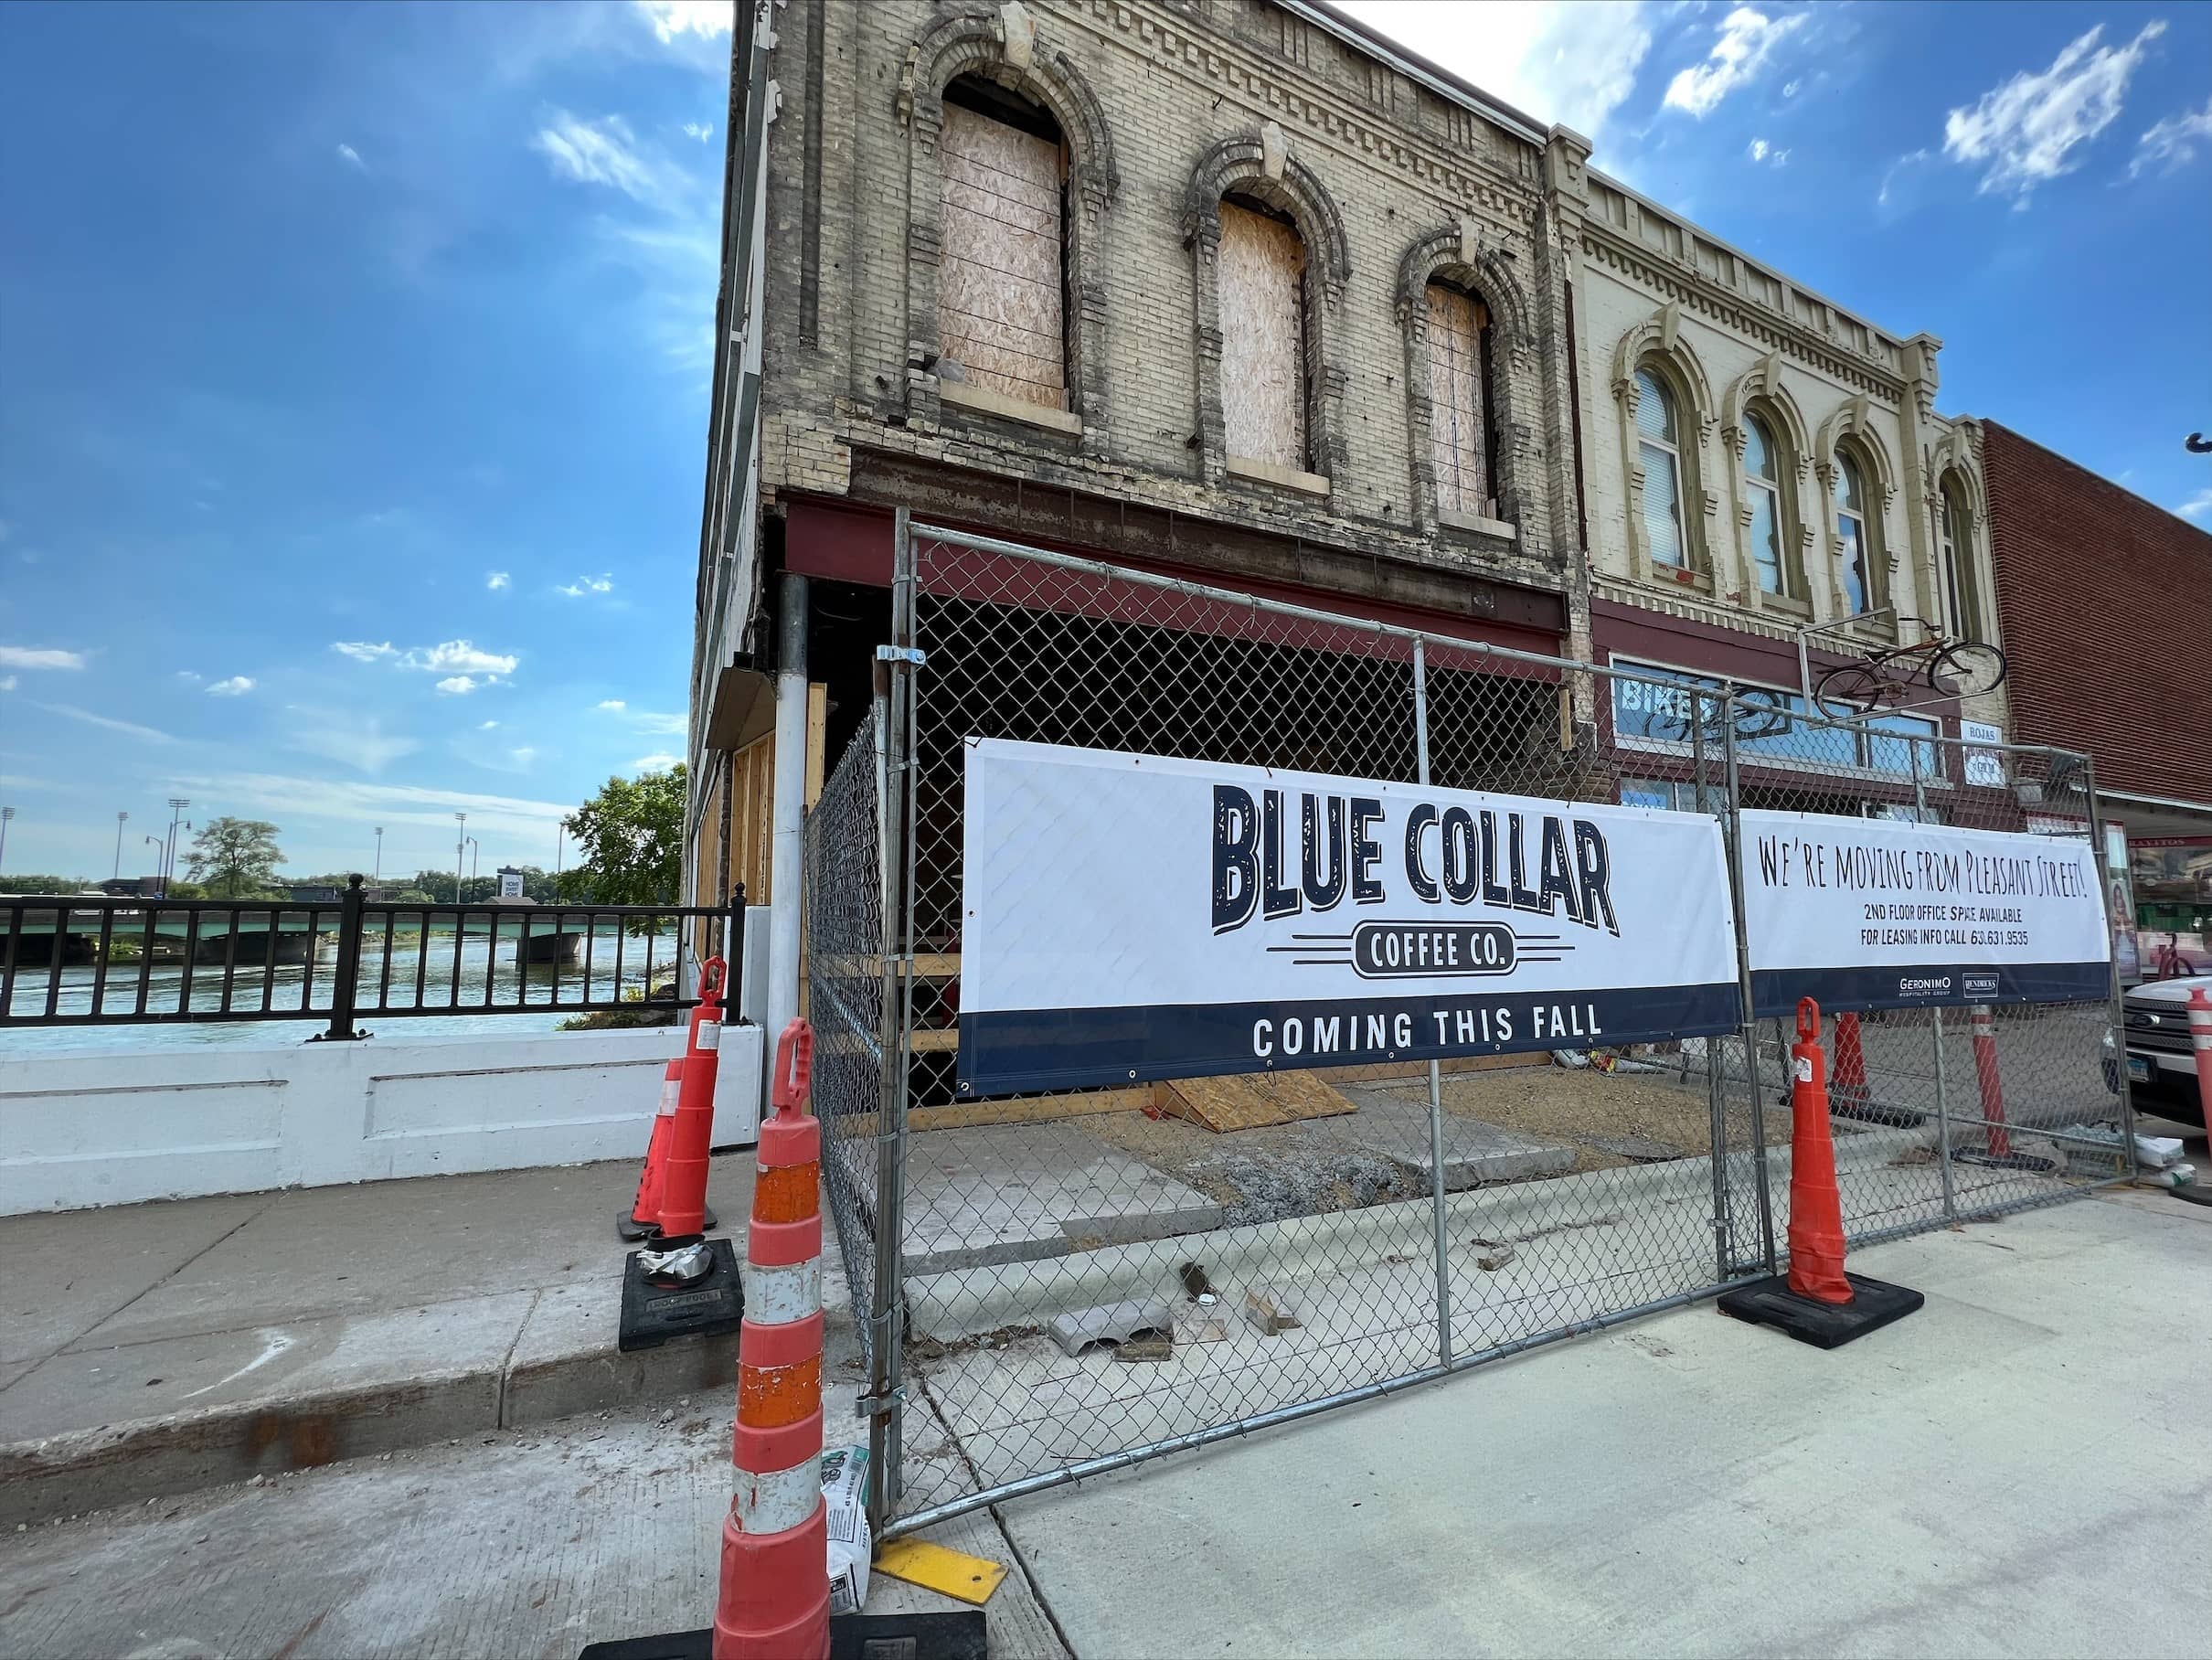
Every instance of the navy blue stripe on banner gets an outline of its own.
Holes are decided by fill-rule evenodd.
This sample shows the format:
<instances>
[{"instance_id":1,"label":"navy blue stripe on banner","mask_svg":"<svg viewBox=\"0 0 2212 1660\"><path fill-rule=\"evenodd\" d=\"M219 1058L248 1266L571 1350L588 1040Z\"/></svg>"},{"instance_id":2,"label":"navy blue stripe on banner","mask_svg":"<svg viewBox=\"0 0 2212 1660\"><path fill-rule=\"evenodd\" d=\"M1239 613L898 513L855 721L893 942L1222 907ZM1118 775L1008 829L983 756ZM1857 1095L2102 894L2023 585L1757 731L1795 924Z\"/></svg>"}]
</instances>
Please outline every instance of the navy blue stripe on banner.
<instances>
[{"instance_id":1,"label":"navy blue stripe on banner","mask_svg":"<svg viewBox=\"0 0 2212 1660\"><path fill-rule=\"evenodd\" d=\"M1515 993L1029 1011L961 1012L957 1083L962 1095L976 1097L1197 1077L1627 1044L1734 1031L1739 1025L1739 987L1732 983L1544 994Z\"/></svg>"},{"instance_id":2,"label":"navy blue stripe on banner","mask_svg":"<svg viewBox=\"0 0 2212 1660\"><path fill-rule=\"evenodd\" d=\"M1939 963L1912 966L1810 968L1755 970L1751 976L1754 1010L1758 1018L1792 1016L1800 998L1810 995L1824 1009L1843 1011L1881 1008L2102 1001L2109 996L2111 968L2105 962L2002 965Z\"/></svg>"}]
</instances>

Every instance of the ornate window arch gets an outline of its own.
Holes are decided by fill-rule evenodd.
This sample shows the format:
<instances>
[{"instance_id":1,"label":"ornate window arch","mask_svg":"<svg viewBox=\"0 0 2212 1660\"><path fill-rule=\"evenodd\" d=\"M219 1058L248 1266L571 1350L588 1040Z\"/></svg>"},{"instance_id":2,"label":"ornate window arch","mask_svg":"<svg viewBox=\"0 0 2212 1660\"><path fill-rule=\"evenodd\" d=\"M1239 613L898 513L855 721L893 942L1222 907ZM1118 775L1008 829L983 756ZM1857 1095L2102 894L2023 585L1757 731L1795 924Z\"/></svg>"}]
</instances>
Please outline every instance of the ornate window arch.
<instances>
[{"instance_id":1,"label":"ornate window arch","mask_svg":"<svg viewBox=\"0 0 2212 1660\"><path fill-rule=\"evenodd\" d=\"M1629 574L1639 579L1666 577L1708 588L1713 585L1714 564L1707 519L1716 509L1718 496L1707 486L1705 451L1715 422L1709 383L1693 349L1678 335L1678 307L1671 302L1652 318L1624 333L1614 348L1612 388L1619 414L1621 452L1626 474ZM1671 561L1663 544L1670 512L1679 527L1680 563ZM1667 423L1649 403L1646 389L1655 387L1664 393L1674 420ZM1661 496L1669 474L1653 470L1664 455L1673 457L1674 501Z\"/></svg>"},{"instance_id":2,"label":"ornate window arch","mask_svg":"<svg viewBox=\"0 0 2212 1660\"><path fill-rule=\"evenodd\" d=\"M945 90L962 78L992 83L1039 108L1058 125L1067 148L1063 323L1069 411L1079 421L1086 449L1103 449L1110 410L1105 338L1104 219L1121 184L1111 135L1101 102L1066 52L1044 42L1026 7L968 4L941 15L915 43L901 79L897 109L909 130L906 410L909 418L934 423L942 414L936 367L940 353L940 273L944 242L942 172L939 157L945 124Z\"/></svg>"},{"instance_id":3,"label":"ornate window arch","mask_svg":"<svg viewBox=\"0 0 2212 1660\"><path fill-rule=\"evenodd\" d=\"M1406 345L1413 527L1430 535L1441 525L1440 489L1440 420L1451 420L1452 410L1438 410L1436 373L1439 343L1430 336L1435 318L1430 290L1440 285L1473 298L1487 313L1487 330L1480 357L1482 449L1497 509L1494 516L1516 527L1523 551L1540 556L1546 527L1530 509L1543 484L1541 469L1522 453L1522 388L1528 384L1533 367L1527 302L1510 267L1494 248L1485 247L1471 220L1436 228L1413 242L1400 261L1396 293L1397 316Z\"/></svg>"},{"instance_id":4,"label":"ornate window arch","mask_svg":"<svg viewBox=\"0 0 2212 1660\"><path fill-rule=\"evenodd\" d=\"M1734 474L1730 488L1739 574L1730 586L1754 610L1775 604L1785 610L1809 609L1808 555L1816 541L1807 506L1811 476L1812 435L1793 398L1781 378L1779 354L1771 354L1731 384L1723 402L1721 436L1728 464Z\"/></svg>"},{"instance_id":5,"label":"ornate window arch","mask_svg":"<svg viewBox=\"0 0 2212 1660\"><path fill-rule=\"evenodd\" d=\"M1897 604L1894 578L1898 565L1888 527L1889 508L1896 493L1895 478L1887 452L1868 422L1867 400L1862 396L1843 406L1824 422L1815 442L1815 470L1823 486L1829 552L1828 587L1834 617L1847 617ZM1895 619L1883 619L1876 626L1894 631Z\"/></svg>"},{"instance_id":6,"label":"ornate window arch","mask_svg":"<svg viewBox=\"0 0 2212 1660\"><path fill-rule=\"evenodd\" d=\"M1341 212L1314 173L1289 152L1289 141L1271 122L1255 137L1218 142L1201 155L1186 188L1181 219L1185 245L1193 250L1196 288L1197 442L1202 477L1208 485L1224 485L1230 471L1222 405L1223 336L1218 270L1222 236L1221 207L1225 197L1244 197L1289 219L1304 245L1306 265L1301 300L1304 364L1304 432L1309 471L1327 476L1333 492L1347 486L1349 474L1342 407L1348 374L1335 360L1335 339L1349 271L1346 238Z\"/></svg>"}]
</instances>

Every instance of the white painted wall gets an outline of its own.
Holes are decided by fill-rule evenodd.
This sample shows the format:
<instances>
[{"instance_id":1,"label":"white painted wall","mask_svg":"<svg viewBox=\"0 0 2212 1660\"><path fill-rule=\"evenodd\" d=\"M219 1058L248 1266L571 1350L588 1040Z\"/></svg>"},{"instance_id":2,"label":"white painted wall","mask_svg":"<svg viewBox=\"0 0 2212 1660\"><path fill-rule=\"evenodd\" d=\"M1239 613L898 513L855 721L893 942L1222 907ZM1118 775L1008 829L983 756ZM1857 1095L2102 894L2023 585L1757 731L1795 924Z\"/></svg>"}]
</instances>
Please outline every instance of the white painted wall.
<instances>
[{"instance_id":1,"label":"white painted wall","mask_svg":"<svg viewBox=\"0 0 2212 1660\"><path fill-rule=\"evenodd\" d=\"M446 1038L130 1052L105 1050L0 1057L0 1215L195 1196L643 1156L665 1061L681 1054L686 1031L680 1027L640 1030ZM762 1078L761 1029L750 1026L724 1028L713 1143L725 1146L756 1140Z\"/></svg>"}]
</instances>

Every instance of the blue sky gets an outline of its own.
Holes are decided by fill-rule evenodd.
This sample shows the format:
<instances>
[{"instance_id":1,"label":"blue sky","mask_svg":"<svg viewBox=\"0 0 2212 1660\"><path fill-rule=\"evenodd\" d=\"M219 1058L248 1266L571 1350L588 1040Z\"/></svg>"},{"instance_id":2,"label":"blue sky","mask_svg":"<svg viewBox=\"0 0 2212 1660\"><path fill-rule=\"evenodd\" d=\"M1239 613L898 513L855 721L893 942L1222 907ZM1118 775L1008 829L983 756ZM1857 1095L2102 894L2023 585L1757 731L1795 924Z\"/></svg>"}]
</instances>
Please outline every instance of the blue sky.
<instances>
[{"instance_id":1,"label":"blue sky","mask_svg":"<svg viewBox=\"0 0 2212 1660\"><path fill-rule=\"evenodd\" d=\"M381 823L387 871L450 862L456 809L481 837L483 864L551 860L554 820L608 776L680 752L707 393L728 39L726 5L608 0L608 4L0 6L0 801L16 805L5 868L106 876L125 810L124 870L144 870L168 796L279 823L293 870L366 866ZM1887 328L1942 337L1943 409L1995 417L2164 505L2212 523L2212 465L2181 452L2181 434L2212 426L2212 7L1387 4L1354 8L1525 110L1591 135L1600 165Z\"/></svg>"}]
</instances>

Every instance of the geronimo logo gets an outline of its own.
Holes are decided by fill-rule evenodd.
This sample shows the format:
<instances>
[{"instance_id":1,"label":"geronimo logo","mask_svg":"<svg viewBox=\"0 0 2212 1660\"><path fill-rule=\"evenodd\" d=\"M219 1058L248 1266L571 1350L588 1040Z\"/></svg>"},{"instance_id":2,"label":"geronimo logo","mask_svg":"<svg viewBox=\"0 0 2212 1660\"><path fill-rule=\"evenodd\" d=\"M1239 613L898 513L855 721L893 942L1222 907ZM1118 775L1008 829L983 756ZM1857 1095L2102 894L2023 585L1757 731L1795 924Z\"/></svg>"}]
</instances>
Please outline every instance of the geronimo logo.
<instances>
[{"instance_id":1,"label":"geronimo logo","mask_svg":"<svg viewBox=\"0 0 2212 1660\"><path fill-rule=\"evenodd\" d=\"M1232 932L1257 918L1271 920L1390 902L1392 887L1415 906L1488 908L1620 935L1610 888L1611 857L1603 830L1590 819L1542 813L1504 812L1414 801L1396 831L1388 830L1386 807L1377 797L1262 789L1218 784L1212 789L1211 927L1216 935ZM1541 945L1555 961L1563 935L1526 933L1505 922L1466 922L1446 915L1358 924L1345 931L1293 934L1298 961L1349 963L1363 977L1507 973Z\"/></svg>"},{"instance_id":2,"label":"geronimo logo","mask_svg":"<svg viewBox=\"0 0 2212 1660\"><path fill-rule=\"evenodd\" d=\"M1952 975L1939 976L1906 976L1899 979L1898 995L1904 997L1932 997L1947 995L1952 988Z\"/></svg>"}]
</instances>

